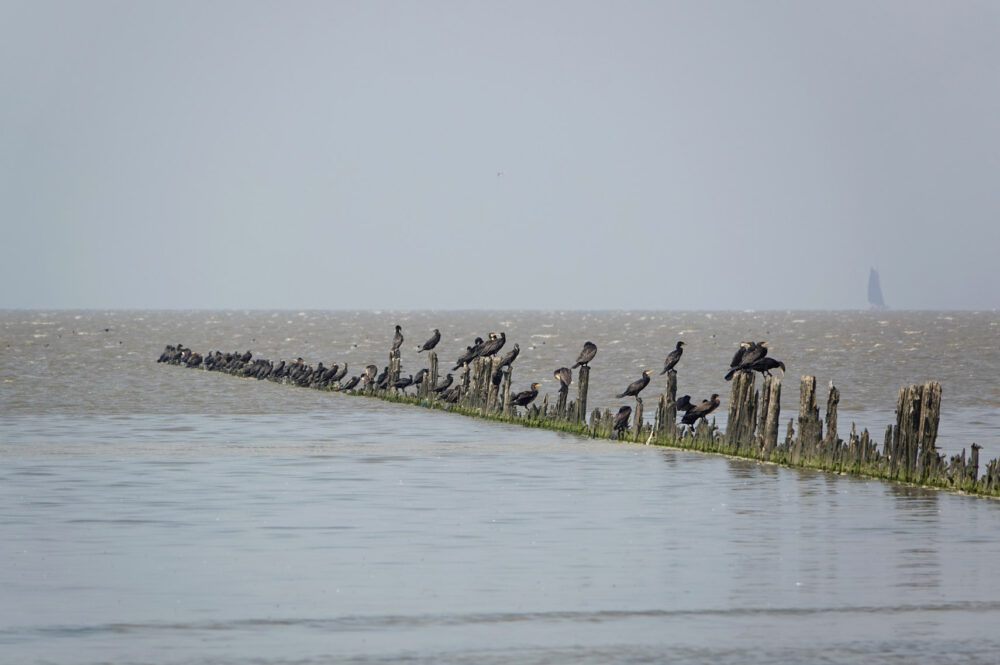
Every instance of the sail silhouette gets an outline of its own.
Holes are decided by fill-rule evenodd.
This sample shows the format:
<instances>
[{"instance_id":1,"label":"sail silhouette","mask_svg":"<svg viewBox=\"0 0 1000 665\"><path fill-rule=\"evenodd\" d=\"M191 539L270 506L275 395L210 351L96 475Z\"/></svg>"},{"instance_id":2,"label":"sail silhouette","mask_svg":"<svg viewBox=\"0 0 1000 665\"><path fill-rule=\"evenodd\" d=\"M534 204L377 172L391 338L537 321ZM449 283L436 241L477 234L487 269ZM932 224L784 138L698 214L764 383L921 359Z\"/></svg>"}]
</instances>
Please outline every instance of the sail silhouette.
<instances>
[{"instance_id":1,"label":"sail silhouette","mask_svg":"<svg viewBox=\"0 0 1000 665\"><path fill-rule=\"evenodd\" d=\"M868 297L869 309L880 310L887 310L888 308L884 300L880 284L879 274L873 267L870 270L868 285Z\"/></svg>"}]
</instances>

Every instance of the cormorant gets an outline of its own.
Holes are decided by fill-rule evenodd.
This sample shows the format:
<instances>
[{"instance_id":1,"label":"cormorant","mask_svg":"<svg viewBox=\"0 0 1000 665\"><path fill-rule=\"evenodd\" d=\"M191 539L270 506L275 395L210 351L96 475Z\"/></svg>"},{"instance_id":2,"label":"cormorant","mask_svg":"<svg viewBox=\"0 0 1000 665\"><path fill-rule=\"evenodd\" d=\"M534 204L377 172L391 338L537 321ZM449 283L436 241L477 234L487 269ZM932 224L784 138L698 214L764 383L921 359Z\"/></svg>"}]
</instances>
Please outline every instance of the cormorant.
<instances>
[{"instance_id":1,"label":"cormorant","mask_svg":"<svg viewBox=\"0 0 1000 665\"><path fill-rule=\"evenodd\" d=\"M759 371L764 375L771 376L771 370L778 369L783 373L785 372L785 366L783 362L769 356L767 356L745 366L748 369L752 371Z\"/></svg>"},{"instance_id":2,"label":"cormorant","mask_svg":"<svg viewBox=\"0 0 1000 665\"><path fill-rule=\"evenodd\" d=\"M510 366L519 354L519 346L516 342L511 349L502 358L500 362L495 369L492 378L493 385L499 385L502 377L502 369L505 367Z\"/></svg>"},{"instance_id":3,"label":"cormorant","mask_svg":"<svg viewBox=\"0 0 1000 665\"><path fill-rule=\"evenodd\" d=\"M650 380L649 375L653 370L644 370L642 376L627 387L623 393L617 395L618 398L629 396L635 396L638 400L638 395L648 384Z\"/></svg>"},{"instance_id":4,"label":"cormorant","mask_svg":"<svg viewBox=\"0 0 1000 665\"><path fill-rule=\"evenodd\" d=\"M413 382L412 380L413 385L418 385L422 383L427 375L429 371L427 368L422 368L424 369L419 370L417 374L413 377Z\"/></svg>"},{"instance_id":5,"label":"cormorant","mask_svg":"<svg viewBox=\"0 0 1000 665\"><path fill-rule=\"evenodd\" d=\"M620 436L621 432L627 429L632 411L632 407L627 405L620 407L620 408L615 417L613 425L613 437L616 438Z\"/></svg>"},{"instance_id":6,"label":"cormorant","mask_svg":"<svg viewBox=\"0 0 1000 665\"><path fill-rule=\"evenodd\" d=\"M397 390L402 390L405 394L405 389L414 383L413 375L409 375L408 377L403 377L398 379L394 382L393 387Z\"/></svg>"},{"instance_id":7,"label":"cormorant","mask_svg":"<svg viewBox=\"0 0 1000 665\"><path fill-rule=\"evenodd\" d=\"M377 388L383 389L388 387L389 373L389 367L385 366L381 373L378 376L375 381L375 384Z\"/></svg>"},{"instance_id":8,"label":"cormorant","mask_svg":"<svg viewBox=\"0 0 1000 665\"><path fill-rule=\"evenodd\" d=\"M360 382L361 376L353 376L341 388L341 390L350 390L354 388Z\"/></svg>"},{"instance_id":9,"label":"cormorant","mask_svg":"<svg viewBox=\"0 0 1000 665\"><path fill-rule=\"evenodd\" d=\"M434 392L438 393L442 393L450 387L453 382L453 375L450 373L448 373L445 378L444 382L440 384L433 387Z\"/></svg>"},{"instance_id":10,"label":"cormorant","mask_svg":"<svg viewBox=\"0 0 1000 665\"><path fill-rule=\"evenodd\" d=\"M372 364L365 366L365 371L364 373L368 376L370 381L375 379L378 372L377 365Z\"/></svg>"},{"instance_id":11,"label":"cormorant","mask_svg":"<svg viewBox=\"0 0 1000 665\"><path fill-rule=\"evenodd\" d=\"M576 362L572 367L572 370L582 365L587 365L595 356L597 352L597 346L588 340L584 345L582 350L580 353Z\"/></svg>"},{"instance_id":12,"label":"cormorant","mask_svg":"<svg viewBox=\"0 0 1000 665\"><path fill-rule=\"evenodd\" d=\"M559 392L567 392L572 381L572 371L566 367L561 367L554 371L553 375L560 383Z\"/></svg>"},{"instance_id":13,"label":"cormorant","mask_svg":"<svg viewBox=\"0 0 1000 665\"><path fill-rule=\"evenodd\" d=\"M753 344L745 341L741 341L730 363L730 368L735 368L742 364L743 357L747 351Z\"/></svg>"},{"instance_id":14,"label":"cormorant","mask_svg":"<svg viewBox=\"0 0 1000 665\"><path fill-rule=\"evenodd\" d=\"M400 325L395 325L395 333L392 344L391 351L394 352L398 351L404 340L402 333L402 329Z\"/></svg>"},{"instance_id":15,"label":"cormorant","mask_svg":"<svg viewBox=\"0 0 1000 665\"><path fill-rule=\"evenodd\" d=\"M434 349L440 340L441 336L438 329L434 329L432 335L422 346L418 348L418 353Z\"/></svg>"},{"instance_id":16,"label":"cormorant","mask_svg":"<svg viewBox=\"0 0 1000 665\"><path fill-rule=\"evenodd\" d=\"M333 383L337 382L343 379L346 375L348 371L348 364L344 362L344 364L337 373L336 373L330 378L330 382Z\"/></svg>"},{"instance_id":17,"label":"cormorant","mask_svg":"<svg viewBox=\"0 0 1000 665\"><path fill-rule=\"evenodd\" d=\"M461 356L458 360L456 366L453 367L453 372L459 369L463 366L469 363L477 357L478 357L484 343L481 337L476 337L474 345L467 347L466 353Z\"/></svg>"},{"instance_id":18,"label":"cormorant","mask_svg":"<svg viewBox=\"0 0 1000 665\"><path fill-rule=\"evenodd\" d=\"M686 344L682 341L678 341L674 350L666 357L663 370L660 375L665 374L670 370L674 368L680 359L683 352L683 346Z\"/></svg>"},{"instance_id":19,"label":"cormorant","mask_svg":"<svg viewBox=\"0 0 1000 665\"><path fill-rule=\"evenodd\" d=\"M691 403L690 399L690 395L686 394L681 397L677 399L675 403L675 407L678 412L682 411L686 412L693 408L695 405Z\"/></svg>"},{"instance_id":20,"label":"cormorant","mask_svg":"<svg viewBox=\"0 0 1000 665\"><path fill-rule=\"evenodd\" d=\"M449 403L453 403L457 402L461 394L462 385L457 385L447 392L443 394L443 401Z\"/></svg>"},{"instance_id":21,"label":"cormorant","mask_svg":"<svg viewBox=\"0 0 1000 665\"><path fill-rule=\"evenodd\" d=\"M538 391L539 383L532 383L530 389L519 393L511 398L511 403L517 406L526 406L532 402L538 395Z\"/></svg>"},{"instance_id":22,"label":"cormorant","mask_svg":"<svg viewBox=\"0 0 1000 665\"><path fill-rule=\"evenodd\" d=\"M710 400L704 400L698 405L693 407L684 414L681 422L684 424L692 425L700 418L705 418L720 405L719 394L713 394Z\"/></svg>"},{"instance_id":23,"label":"cormorant","mask_svg":"<svg viewBox=\"0 0 1000 665\"><path fill-rule=\"evenodd\" d=\"M505 332L502 332L498 335L490 332L490 340L483 344L480 350L479 357L489 357L495 354L504 346L506 339Z\"/></svg>"}]
</instances>

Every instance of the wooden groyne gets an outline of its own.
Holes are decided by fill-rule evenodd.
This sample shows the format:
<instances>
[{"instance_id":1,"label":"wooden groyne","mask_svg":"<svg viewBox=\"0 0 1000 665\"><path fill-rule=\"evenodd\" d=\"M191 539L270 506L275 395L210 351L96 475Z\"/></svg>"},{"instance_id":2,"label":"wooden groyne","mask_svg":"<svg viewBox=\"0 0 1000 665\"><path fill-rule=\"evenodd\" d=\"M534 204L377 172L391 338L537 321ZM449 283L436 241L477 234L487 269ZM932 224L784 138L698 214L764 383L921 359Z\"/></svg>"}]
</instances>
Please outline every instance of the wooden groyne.
<instances>
[{"instance_id":1,"label":"wooden groyne","mask_svg":"<svg viewBox=\"0 0 1000 665\"><path fill-rule=\"evenodd\" d=\"M881 446L865 428L859 433L854 423L843 439L838 425L839 390L830 382L822 415L815 376L801 376L797 420L789 419L783 439L779 440L782 375L759 373L747 368L732 373L726 432L706 417L691 419L692 407L677 399L677 370L667 370L662 390L655 398L651 422L643 418L644 402L638 395L621 400L632 409L586 411L591 369L586 362L577 368L575 398L570 399L570 385L562 386L554 404L530 389L517 394L512 390L513 362L518 347L502 358L495 354L468 359L442 380L436 352L430 349L425 356L427 365L416 386L401 375L400 349L393 349L381 374L375 365L355 369L360 373L349 378L346 366L311 366L300 358L290 364L252 358L251 353L211 353L204 356L180 345L167 347L157 362L222 372L244 377L442 409L464 415L574 433L579 435L675 447L801 467L914 484L987 496L1000 496L1000 457L987 462L980 473L979 446L973 442L968 452L946 458L936 448L942 393L939 382L901 387L897 398L895 423L887 425Z\"/></svg>"}]
</instances>

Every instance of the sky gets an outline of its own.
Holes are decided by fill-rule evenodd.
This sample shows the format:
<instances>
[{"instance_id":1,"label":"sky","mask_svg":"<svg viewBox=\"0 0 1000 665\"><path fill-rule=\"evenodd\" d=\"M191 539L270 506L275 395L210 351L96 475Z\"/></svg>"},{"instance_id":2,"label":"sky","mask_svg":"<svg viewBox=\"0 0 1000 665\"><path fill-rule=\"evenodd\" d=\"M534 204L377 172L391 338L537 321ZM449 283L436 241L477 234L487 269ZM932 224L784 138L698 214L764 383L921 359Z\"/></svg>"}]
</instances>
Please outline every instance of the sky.
<instances>
[{"instance_id":1,"label":"sky","mask_svg":"<svg viewBox=\"0 0 1000 665\"><path fill-rule=\"evenodd\" d=\"M885 299L892 309L1000 309L1000 3L991 0L590 2L404 1L296 2L0 0L0 223L4 240L0 308L143 309L589 309L706 310L863 309L870 266L879 269Z\"/></svg>"}]
</instances>

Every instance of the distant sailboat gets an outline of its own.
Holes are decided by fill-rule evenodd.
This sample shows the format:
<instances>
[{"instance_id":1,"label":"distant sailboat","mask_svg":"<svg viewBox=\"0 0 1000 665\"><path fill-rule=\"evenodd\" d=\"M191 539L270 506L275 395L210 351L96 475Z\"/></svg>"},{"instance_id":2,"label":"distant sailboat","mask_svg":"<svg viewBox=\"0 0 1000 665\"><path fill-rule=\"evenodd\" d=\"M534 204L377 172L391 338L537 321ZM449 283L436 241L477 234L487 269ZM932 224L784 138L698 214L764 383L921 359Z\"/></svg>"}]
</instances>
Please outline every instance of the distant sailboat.
<instances>
[{"instance_id":1,"label":"distant sailboat","mask_svg":"<svg viewBox=\"0 0 1000 665\"><path fill-rule=\"evenodd\" d=\"M880 286L879 273L871 267L868 284L868 297L869 309L874 310L887 310L888 308L884 301L882 291Z\"/></svg>"}]
</instances>

